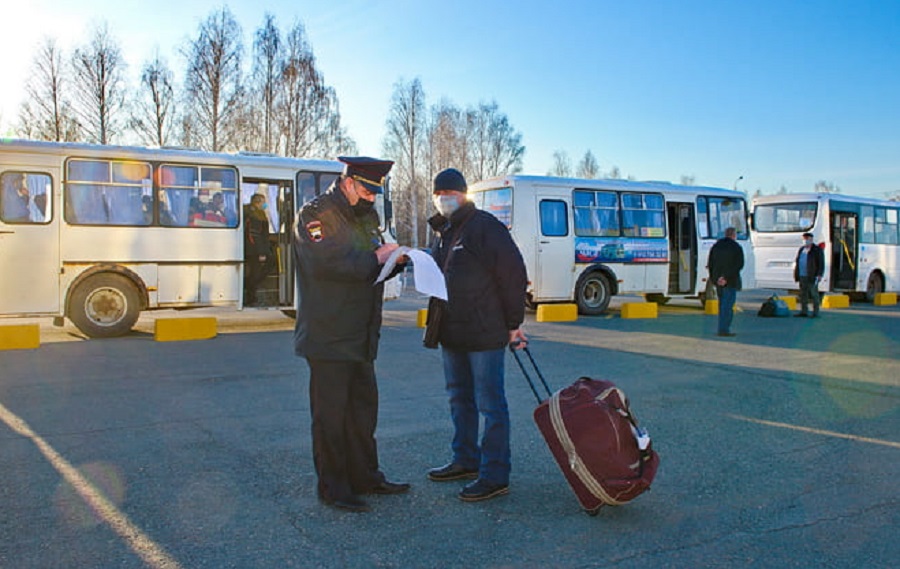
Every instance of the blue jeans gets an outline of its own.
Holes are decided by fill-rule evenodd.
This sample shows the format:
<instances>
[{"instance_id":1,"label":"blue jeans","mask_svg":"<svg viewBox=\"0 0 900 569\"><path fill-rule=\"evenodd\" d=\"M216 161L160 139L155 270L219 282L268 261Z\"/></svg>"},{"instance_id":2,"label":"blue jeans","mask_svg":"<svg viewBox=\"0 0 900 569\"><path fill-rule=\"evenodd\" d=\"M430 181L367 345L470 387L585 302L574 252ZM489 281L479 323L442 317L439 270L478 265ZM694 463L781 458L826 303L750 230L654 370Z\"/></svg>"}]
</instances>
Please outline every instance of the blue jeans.
<instances>
[{"instance_id":1,"label":"blue jeans","mask_svg":"<svg viewBox=\"0 0 900 569\"><path fill-rule=\"evenodd\" d=\"M733 312L736 299L737 289L729 287L721 287L717 286L717 294L719 299L718 324L718 333L729 333L733 317Z\"/></svg>"},{"instance_id":2,"label":"blue jeans","mask_svg":"<svg viewBox=\"0 0 900 569\"><path fill-rule=\"evenodd\" d=\"M508 484L510 469L510 425L508 409L504 388L504 373L505 349L476 352L462 352L442 347L443 365L454 431L452 443L453 462L469 469L479 468L479 478L495 484ZM484 429L479 446L478 437L480 419L479 415L484 416Z\"/></svg>"}]
</instances>

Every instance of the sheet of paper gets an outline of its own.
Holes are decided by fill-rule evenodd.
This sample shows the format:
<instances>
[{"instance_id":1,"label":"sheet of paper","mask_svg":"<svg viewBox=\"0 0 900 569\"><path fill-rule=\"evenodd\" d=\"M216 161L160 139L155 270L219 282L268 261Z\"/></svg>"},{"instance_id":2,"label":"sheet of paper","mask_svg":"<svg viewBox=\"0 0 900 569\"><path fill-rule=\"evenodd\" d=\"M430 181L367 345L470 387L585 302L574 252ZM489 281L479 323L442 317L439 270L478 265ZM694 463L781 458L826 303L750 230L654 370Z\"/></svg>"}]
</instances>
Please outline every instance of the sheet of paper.
<instances>
[{"instance_id":1,"label":"sheet of paper","mask_svg":"<svg viewBox=\"0 0 900 569\"><path fill-rule=\"evenodd\" d=\"M440 269L429 254L423 251L405 246L401 246L393 252L386 262L376 281L376 284L385 280L393 270L400 256L405 255L409 257L414 266L414 285L417 291L424 294L447 300L447 292L444 277Z\"/></svg>"}]
</instances>

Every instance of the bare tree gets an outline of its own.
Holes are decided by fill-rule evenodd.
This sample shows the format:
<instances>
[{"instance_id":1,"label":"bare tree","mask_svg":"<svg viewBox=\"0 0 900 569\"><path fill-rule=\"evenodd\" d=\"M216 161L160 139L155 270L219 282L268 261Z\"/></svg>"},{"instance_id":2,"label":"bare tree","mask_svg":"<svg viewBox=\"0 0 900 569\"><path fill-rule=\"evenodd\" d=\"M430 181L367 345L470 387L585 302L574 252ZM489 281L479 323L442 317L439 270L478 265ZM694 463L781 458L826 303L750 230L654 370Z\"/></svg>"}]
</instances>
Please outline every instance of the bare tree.
<instances>
[{"instance_id":1,"label":"bare tree","mask_svg":"<svg viewBox=\"0 0 900 569\"><path fill-rule=\"evenodd\" d=\"M521 143L522 135L512 127L506 115L499 111L496 101L467 110L466 117L469 167L466 174L476 181L520 171L525 148Z\"/></svg>"},{"instance_id":2,"label":"bare tree","mask_svg":"<svg viewBox=\"0 0 900 569\"><path fill-rule=\"evenodd\" d=\"M164 59L157 53L152 60L144 65L141 76L141 85L135 101L134 112L129 123L142 142L151 145L164 146L170 143L175 124L175 100L173 74Z\"/></svg>"},{"instance_id":3,"label":"bare tree","mask_svg":"<svg viewBox=\"0 0 900 569\"><path fill-rule=\"evenodd\" d=\"M243 54L242 29L226 6L212 13L200 26L197 38L191 41L182 53L187 59L186 93L188 101L192 136L202 147L215 151L238 148L240 138L236 126L239 122L243 97L241 61Z\"/></svg>"},{"instance_id":4,"label":"bare tree","mask_svg":"<svg viewBox=\"0 0 900 569\"><path fill-rule=\"evenodd\" d=\"M385 156L395 161L391 176L395 219L399 240L411 243L415 248L427 238L426 227L424 221L427 216L428 188L424 159L425 133L426 126L425 97L420 80L417 78L407 83L400 79L395 85L386 126L387 132L383 144Z\"/></svg>"},{"instance_id":5,"label":"bare tree","mask_svg":"<svg viewBox=\"0 0 900 569\"><path fill-rule=\"evenodd\" d=\"M259 116L257 122L260 132L259 150L269 153L275 152L277 139L274 124L276 120L276 107L279 90L280 75L283 57L281 53L282 47L281 35L275 24L275 17L267 12L263 25L255 32L253 70L252 79L252 98L259 103Z\"/></svg>"},{"instance_id":6,"label":"bare tree","mask_svg":"<svg viewBox=\"0 0 900 569\"><path fill-rule=\"evenodd\" d=\"M73 141L79 138L79 126L69 103L65 96L66 76L65 69L62 63L62 55L54 39L46 38L40 45L32 63L30 77L25 86L26 102L21 105L19 112L19 119L16 131L19 136L38 140L61 141Z\"/></svg>"},{"instance_id":7,"label":"bare tree","mask_svg":"<svg viewBox=\"0 0 900 569\"><path fill-rule=\"evenodd\" d=\"M592 179L597 178L600 174L599 165L595 157L591 151L587 150L585 154L579 163L576 170L576 177L588 179Z\"/></svg>"},{"instance_id":8,"label":"bare tree","mask_svg":"<svg viewBox=\"0 0 900 569\"><path fill-rule=\"evenodd\" d=\"M553 163L548 173L549 176L567 177L571 176L572 170L570 161L567 152L560 150L556 150L553 154Z\"/></svg>"},{"instance_id":9,"label":"bare tree","mask_svg":"<svg viewBox=\"0 0 900 569\"><path fill-rule=\"evenodd\" d=\"M355 148L355 144L341 125L338 101L334 89L325 85L323 75L318 71L312 49L307 39L304 27L298 21L286 35L284 45L284 58L281 65L278 99L278 122L280 126L280 144L287 156L307 156L311 155L332 156Z\"/></svg>"},{"instance_id":10,"label":"bare tree","mask_svg":"<svg viewBox=\"0 0 900 569\"><path fill-rule=\"evenodd\" d=\"M608 178L613 179L621 179L622 177L620 169L617 166L613 165L609 173L607 174Z\"/></svg>"},{"instance_id":11,"label":"bare tree","mask_svg":"<svg viewBox=\"0 0 900 569\"><path fill-rule=\"evenodd\" d=\"M817 193L840 193L841 189L834 183L823 180L820 180L815 183L814 190Z\"/></svg>"},{"instance_id":12,"label":"bare tree","mask_svg":"<svg viewBox=\"0 0 900 569\"><path fill-rule=\"evenodd\" d=\"M72 60L73 80L74 108L88 140L101 144L109 144L120 134L125 102L125 88L124 72L126 65L121 55L121 50L117 42L110 34L106 23L102 23L93 30L92 36L88 44L75 50Z\"/></svg>"}]
</instances>

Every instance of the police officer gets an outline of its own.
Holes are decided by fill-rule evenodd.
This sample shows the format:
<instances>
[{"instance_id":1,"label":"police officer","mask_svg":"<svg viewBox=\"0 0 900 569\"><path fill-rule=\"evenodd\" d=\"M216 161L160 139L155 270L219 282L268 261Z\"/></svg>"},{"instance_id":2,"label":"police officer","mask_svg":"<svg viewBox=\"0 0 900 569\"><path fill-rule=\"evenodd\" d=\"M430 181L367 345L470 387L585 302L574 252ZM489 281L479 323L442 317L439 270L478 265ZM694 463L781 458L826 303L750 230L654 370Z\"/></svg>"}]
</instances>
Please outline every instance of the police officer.
<instances>
[{"instance_id":1,"label":"police officer","mask_svg":"<svg viewBox=\"0 0 900 569\"><path fill-rule=\"evenodd\" d=\"M389 482L380 470L374 434L377 422L378 394L374 368L382 319L383 284L374 285L381 267L398 245L384 243L379 230L379 218L373 207L376 195L383 192L383 182L394 162L364 157L338 157L345 165L343 174L328 191L305 205L298 212L294 227L293 251L296 259L300 298L294 336L295 353L306 359L310 370L310 395L314 460L318 481L318 496L324 503L340 509L357 512L369 511L368 505L361 496L369 494L399 494L407 491L410 485Z\"/></svg>"}]
</instances>

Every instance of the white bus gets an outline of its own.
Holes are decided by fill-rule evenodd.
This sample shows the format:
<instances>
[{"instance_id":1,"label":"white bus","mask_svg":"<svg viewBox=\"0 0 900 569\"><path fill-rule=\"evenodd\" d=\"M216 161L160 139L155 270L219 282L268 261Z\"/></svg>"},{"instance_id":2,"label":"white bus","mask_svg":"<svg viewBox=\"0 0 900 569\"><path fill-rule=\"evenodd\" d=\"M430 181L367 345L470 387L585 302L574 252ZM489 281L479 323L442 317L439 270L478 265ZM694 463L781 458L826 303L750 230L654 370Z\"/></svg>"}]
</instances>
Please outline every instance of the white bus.
<instances>
[{"instance_id":1,"label":"white bus","mask_svg":"<svg viewBox=\"0 0 900 569\"><path fill-rule=\"evenodd\" d=\"M343 170L341 162L246 154L225 154L183 149L161 149L0 139L0 316L55 316L59 326L67 316L87 337L121 336L132 328L142 310L215 306L243 308L244 239L242 206L257 192L267 195L272 245L276 263L258 295L264 307L295 311L296 286L290 243L294 214L301 204L325 191ZM384 220L385 200L376 203Z\"/></svg>"},{"instance_id":2,"label":"white bus","mask_svg":"<svg viewBox=\"0 0 900 569\"><path fill-rule=\"evenodd\" d=\"M708 187L676 185L664 182L638 182L618 180L598 180L512 175L476 183L469 188L469 195L478 207L492 213L508 226L524 257L529 277L527 294L529 305L558 302L576 302L580 313L590 315L604 313L613 294L644 293L649 300L662 303L673 297L707 297L707 252L728 227L735 227L746 258L746 267L742 274L745 288L753 288L752 255L747 227L748 213L745 196L737 191Z\"/></svg>"},{"instance_id":3,"label":"white bus","mask_svg":"<svg viewBox=\"0 0 900 569\"><path fill-rule=\"evenodd\" d=\"M793 277L795 258L802 243L802 233L813 233L815 242L824 250L826 265L820 287L822 291L847 293L857 298L872 301L878 292L900 290L900 203L838 194L787 194L755 197L753 201L752 238L756 254L757 284L762 288L791 290L798 289Z\"/></svg>"}]
</instances>

